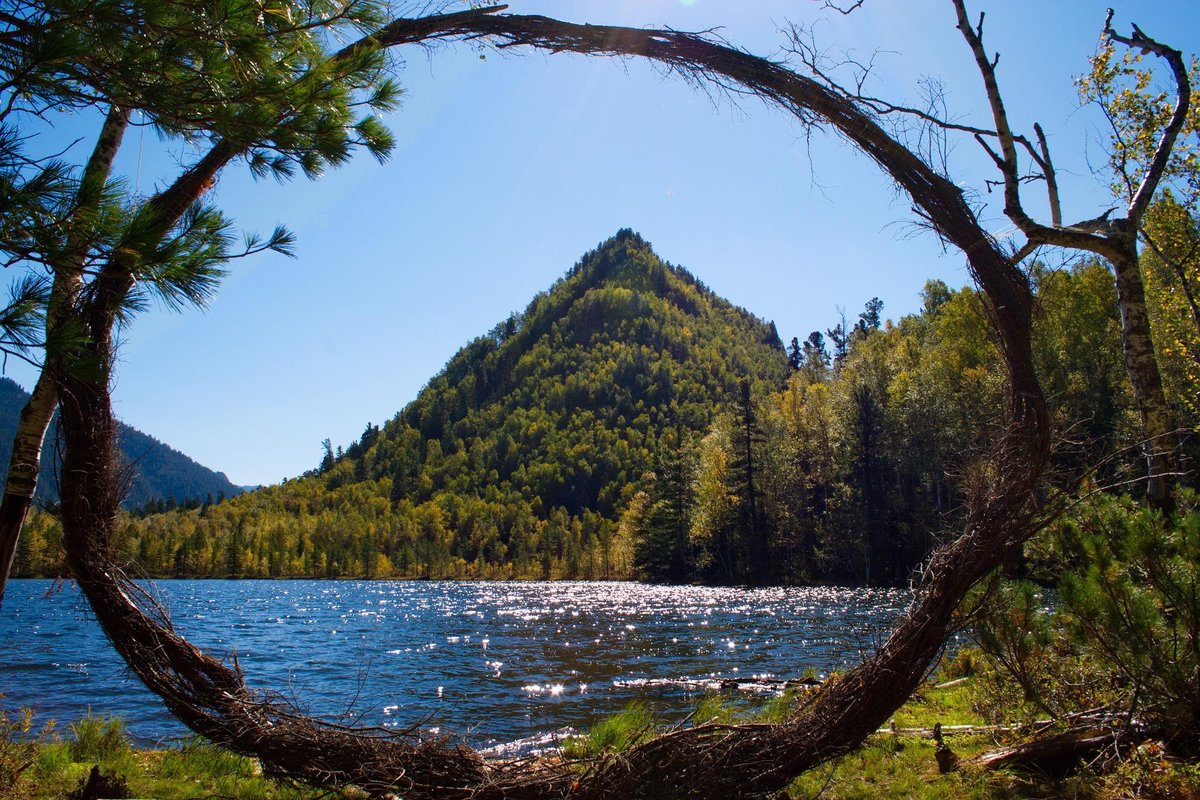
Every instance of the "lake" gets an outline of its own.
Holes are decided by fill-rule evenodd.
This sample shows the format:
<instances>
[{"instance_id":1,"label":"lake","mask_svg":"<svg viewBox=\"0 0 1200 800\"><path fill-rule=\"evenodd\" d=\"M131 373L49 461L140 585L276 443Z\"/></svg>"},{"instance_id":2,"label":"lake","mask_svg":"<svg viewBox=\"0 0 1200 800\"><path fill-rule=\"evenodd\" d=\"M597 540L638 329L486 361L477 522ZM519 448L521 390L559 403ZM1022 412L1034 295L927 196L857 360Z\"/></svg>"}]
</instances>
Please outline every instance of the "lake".
<instances>
[{"instance_id":1,"label":"lake","mask_svg":"<svg viewBox=\"0 0 1200 800\"><path fill-rule=\"evenodd\" d=\"M856 664L863 653L874 648L911 599L909 591L875 589L682 587L600 582L431 582L166 580L155 584L178 629L196 643L224 656L235 651L250 685L292 696L310 713L328 717L347 714L360 723L455 735L497 754L539 746L642 698L669 717L681 717L708 691L720 688L740 696L770 691L760 679L799 678L807 669L822 673ZM45 580L12 580L0 616L0 688L8 707L31 706L41 720L71 721L88 712L122 716L139 742L157 742L187 734L140 682L127 674L75 588Z\"/></svg>"}]
</instances>

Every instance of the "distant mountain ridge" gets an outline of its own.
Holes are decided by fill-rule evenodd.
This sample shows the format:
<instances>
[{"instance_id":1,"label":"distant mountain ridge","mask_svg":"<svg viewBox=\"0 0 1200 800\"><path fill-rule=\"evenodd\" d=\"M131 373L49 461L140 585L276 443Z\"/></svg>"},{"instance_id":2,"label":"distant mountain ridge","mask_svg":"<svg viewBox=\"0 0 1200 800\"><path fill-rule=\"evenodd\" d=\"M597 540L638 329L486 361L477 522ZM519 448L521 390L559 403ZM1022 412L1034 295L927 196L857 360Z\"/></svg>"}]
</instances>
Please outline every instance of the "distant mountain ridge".
<instances>
[{"instance_id":1,"label":"distant mountain ridge","mask_svg":"<svg viewBox=\"0 0 1200 800\"><path fill-rule=\"evenodd\" d=\"M137 509L157 501L182 505L190 501L204 501L209 498L231 497L241 493L242 489L230 482L224 473L213 471L149 435L119 422L119 448L134 471L128 495L123 504L126 508ZM0 378L0 475L5 474L12 449L12 442L20 412L30 394L9 378ZM37 494L41 501L56 501L58 496L57 479L58 458L44 457L55 454L56 426L53 422L47 436Z\"/></svg>"}]
</instances>

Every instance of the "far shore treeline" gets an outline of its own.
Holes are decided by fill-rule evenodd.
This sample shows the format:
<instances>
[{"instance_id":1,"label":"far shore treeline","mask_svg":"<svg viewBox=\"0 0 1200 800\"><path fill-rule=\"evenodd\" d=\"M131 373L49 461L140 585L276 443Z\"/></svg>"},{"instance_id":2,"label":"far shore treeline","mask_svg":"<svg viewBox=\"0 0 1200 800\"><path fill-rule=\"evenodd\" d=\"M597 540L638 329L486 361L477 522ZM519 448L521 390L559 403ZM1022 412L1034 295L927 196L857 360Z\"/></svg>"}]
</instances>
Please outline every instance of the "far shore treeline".
<instances>
[{"instance_id":1,"label":"far shore treeline","mask_svg":"<svg viewBox=\"0 0 1200 800\"><path fill-rule=\"evenodd\" d=\"M921 312L891 322L879 301L785 346L774 327L718 297L685 270L662 261L638 234L625 229L587 255L548 291L458 352L410 405L382 427L371 425L345 450L327 443L319 467L298 478L225 500L157 513L126 514L120 527L121 545L134 573L157 577L570 578L752 584L788 583L899 584L961 517L964 490L1001 424L1003 368L976 291L927 282ZM1123 483L1141 470L1129 385L1123 369L1113 274L1098 262L1083 262L1064 269L1034 268L1039 305L1035 356L1058 429L1056 466L1066 486L1096 463L1089 480L1102 485ZM1194 354L1170 333L1173 301L1149 266L1149 296L1164 334L1157 343L1170 401L1191 430L1196 424ZM53 576L62 571L58 528L52 509L35 514L21 538L14 575Z\"/></svg>"}]
</instances>

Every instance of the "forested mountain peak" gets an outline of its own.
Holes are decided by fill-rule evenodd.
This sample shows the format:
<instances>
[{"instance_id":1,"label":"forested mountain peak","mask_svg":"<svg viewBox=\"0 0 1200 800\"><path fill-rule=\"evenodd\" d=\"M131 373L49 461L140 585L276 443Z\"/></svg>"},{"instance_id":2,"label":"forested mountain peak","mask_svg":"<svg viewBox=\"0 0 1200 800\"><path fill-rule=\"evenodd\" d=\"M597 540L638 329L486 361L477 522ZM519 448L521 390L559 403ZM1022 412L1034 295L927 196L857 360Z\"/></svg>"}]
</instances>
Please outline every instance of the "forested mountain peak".
<instances>
[{"instance_id":1,"label":"forested mountain peak","mask_svg":"<svg viewBox=\"0 0 1200 800\"><path fill-rule=\"evenodd\" d=\"M380 431L371 427L344 454L350 467L326 462L324 471L332 483L393 477L393 497L425 500L438 490L423 483L432 443L444 456L462 455L461 474L480 493L489 485L489 474L526 499L579 514L586 510L612 515L649 462L662 432L673 425L700 433L720 409L732 407L739 380L746 379L763 390L782 387L788 375L787 358L774 326L721 299L685 270L663 261L637 232L625 228L586 254L549 289L458 352L409 406Z\"/></svg>"},{"instance_id":2,"label":"forested mountain peak","mask_svg":"<svg viewBox=\"0 0 1200 800\"><path fill-rule=\"evenodd\" d=\"M750 395L763 398L782 390L793 370L774 326L719 297L686 270L668 263L635 231L624 228L586 254L548 289L462 348L412 401L383 426L368 423L361 437L343 450L327 440L321 465L300 477L192 511L154 515L130 524L127 547L148 574L163 575L549 577L553 575L615 577L631 574L634 534L620 523L673 452L706 436L717 419L742 413ZM19 558L19 571L32 575L42 568L39 553L54 552L50 523L39 547L27 546Z\"/></svg>"},{"instance_id":3,"label":"forested mountain peak","mask_svg":"<svg viewBox=\"0 0 1200 800\"><path fill-rule=\"evenodd\" d=\"M640 235L625 228L588 253L527 305L463 347L405 408L382 427L368 423L360 439L343 450L326 441L322 464L301 478L255 491L197 514L147 519L139 557L151 573L199 574L414 575L627 575L630 536L619 536L618 521L666 452L704 435L718 416L742 404L746 388L763 397L784 387L791 370L775 327L717 296L685 270L663 261Z\"/></svg>"},{"instance_id":4,"label":"forested mountain peak","mask_svg":"<svg viewBox=\"0 0 1200 800\"><path fill-rule=\"evenodd\" d=\"M705 304L713 304L724 309L732 309L749 319L758 319L746 310L734 307L712 291L686 269L663 260L655 253L650 243L632 229L624 228L583 256L547 294L572 286L577 293L607 288L622 288L654 295L690 315L705 314ZM768 326L764 335L773 340L763 342L784 349L772 324L759 322ZM538 297L528 307L526 314L536 311Z\"/></svg>"},{"instance_id":5,"label":"forested mountain peak","mask_svg":"<svg viewBox=\"0 0 1200 800\"><path fill-rule=\"evenodd\" d=\"M685 269L671 265L658 257L651 245L638 233L628 228L624 228L583 256L561 281L569 281L578 277L580 286L590 289L608 285L655 293L669 299L672 279L707 293L707 289Z\"/></svg>"}]
</instances>

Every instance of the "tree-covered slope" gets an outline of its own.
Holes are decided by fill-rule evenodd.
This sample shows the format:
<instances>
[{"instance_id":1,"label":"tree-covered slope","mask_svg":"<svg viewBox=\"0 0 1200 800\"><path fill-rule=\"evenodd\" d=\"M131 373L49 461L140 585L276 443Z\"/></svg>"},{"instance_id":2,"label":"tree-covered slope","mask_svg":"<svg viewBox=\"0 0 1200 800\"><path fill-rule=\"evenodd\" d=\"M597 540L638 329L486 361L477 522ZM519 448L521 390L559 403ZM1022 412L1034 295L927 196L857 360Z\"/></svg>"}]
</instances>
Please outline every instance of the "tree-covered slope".
<instances>
[{"instance_id":1,"label":"tree-covered slope","mask_svg":"<svg viewBox=\"0 0 1200 800\"><path fill-rule=\"evenodd\" d=\"M618 531L619 517L652 467L661 442L702 434L719 414L734 407L742 379L764 394L782 389L791 370L774 326L716 296L686 271L663 262L639 235L624 229L585 256L546 292L459 351L408 406L383 426L368 425L361 438L336 454L330 446L321 465L306 475L193 513L168 514L127 522L126 538L132 556L150 573L202 575L539 576L615 577L632 575L632 543Z\"/></svg>"},{"instance_id":2,"label":"tree-covered slope","mask_svg":"<svg viewBox=\"0 0 1200 800\"><path fill-rule=\"evenodd\" d=\"M324 477L331 487L355 480L393 478L392 498L421 503L444 491L480 496L496 492L539 501L545 509L561 507L574 517L587 509L611 518L627 498L626 488L648 470L662 432L677 425L695 433L704 430L718 412L733 405L739 380L744 376L764 390L782 387L790 370L775 328L716 296L685 271L661 261L639 235L625 229L587 255L548 291L537 296L522 314L512 316L461 350L406 409L376 434L369 430Z\"/></svg>"},{"instance_id":3,"label":"tree-covered slope","mask_svg":"<svg viewBox=\"0 0 1200 800\"><path fill-rule=\"evenodd\" d=\"M129 491L124 504L126 508L141 508L150 503L184 504L190 501L203 501L208 498L230 497L241 492L240 488L232 484L223 473L212 471L150 436L121 423L119 430L119 446L132 470ZM29 396L23 388L7 378L0 378L0 475L4 475L10 458L14 433L19 415ZM57 500L57 478L58 458L47 458L43 460L37 495L44 501ZM55 454L57 438L56 425L52 423L46 442L46 453Z\"/></svg>"},{"instance_id":4,"label":"tree-covered slope","mask_svg":"<svg viewBox=\"0 0 1200 800\"><path fill-rule=\"evenodd\" d=\"M977 291L928 282L922 311L893 322L882 318L882 301L872 300L852 327L843 322L828 331L832 352L819 331L790 344L787 364L772 327L716 297L683 271L661 262L640 238L626 230L582 259L555 286L456 355L408 407L381 428L369 424L360 440L335 453L331 445L321 466L300 478L191 511L126 519L120 536L128 558L150 574L207 576L512 577L630 578L678 582L903 584L941 534L961 520L964 480L980 480L976 457L990 448L1001 425L1003 367ZM1034 269L1040 313L1034 332L1035 359L1061 439L1054 459L1059 483L1067 488L1083 477L1120 486L1137 467L1129 389L1121 370L1119 324L1111 274L1102 264L1082 263L1069 270ZM17 551L17 574L54 574L59 533L53 521L37 514Z\"/></svg>"}]
</instances>

